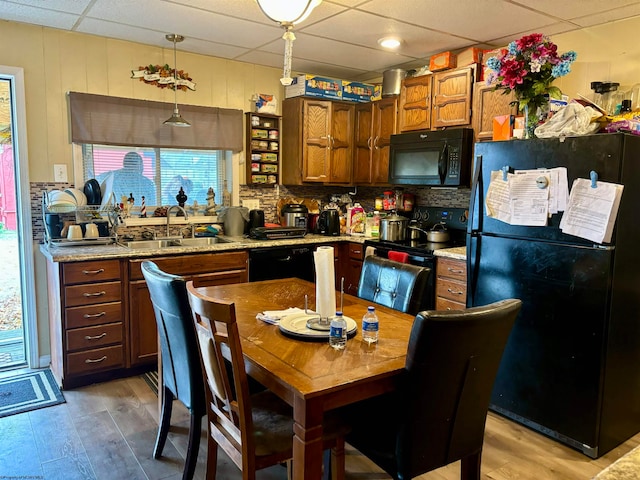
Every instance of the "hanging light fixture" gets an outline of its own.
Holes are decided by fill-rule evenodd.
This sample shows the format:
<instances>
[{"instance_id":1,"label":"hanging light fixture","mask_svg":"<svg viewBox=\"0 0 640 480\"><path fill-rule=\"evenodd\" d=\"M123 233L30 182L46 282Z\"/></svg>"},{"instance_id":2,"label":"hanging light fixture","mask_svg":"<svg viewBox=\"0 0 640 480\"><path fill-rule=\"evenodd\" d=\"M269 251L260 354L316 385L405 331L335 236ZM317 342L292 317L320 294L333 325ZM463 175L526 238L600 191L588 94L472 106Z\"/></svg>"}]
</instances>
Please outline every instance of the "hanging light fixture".
<instances>
[{"instance_id":1,"label":"hanging light fixture","mask_svg":"<svg viewBox=\"0 0 640 480\"><path fill-rule=\"evenodd\" d=\"M176 49L176 43L183 41L185 37L178 34L167 34L165 37L168 41L173 42L174 58L174 82L173 86L174 92L174 110L172 116L162 123L166 125L180 127L191 127L190 123L183 119L179 112L177 102L177 72Z\"/></svg>"},{"instance_id":2,"label":"hanging light fixture","mask_svg":"<svg viewBox=\"0 0 640 480\"><path fill-rule=\"evenodd\" d=\"M293 42L295 38L293 31L293 25L299 23L306 19L314 8L320 4L322 0L256 0L258 5L266 16L273 21L278 23L286 30L282 37L285 41L284 60L284 67L283 76L280 80L283 85L289 85L292 83L291 72L292 52Z\"/></svg>"}]
</instances>

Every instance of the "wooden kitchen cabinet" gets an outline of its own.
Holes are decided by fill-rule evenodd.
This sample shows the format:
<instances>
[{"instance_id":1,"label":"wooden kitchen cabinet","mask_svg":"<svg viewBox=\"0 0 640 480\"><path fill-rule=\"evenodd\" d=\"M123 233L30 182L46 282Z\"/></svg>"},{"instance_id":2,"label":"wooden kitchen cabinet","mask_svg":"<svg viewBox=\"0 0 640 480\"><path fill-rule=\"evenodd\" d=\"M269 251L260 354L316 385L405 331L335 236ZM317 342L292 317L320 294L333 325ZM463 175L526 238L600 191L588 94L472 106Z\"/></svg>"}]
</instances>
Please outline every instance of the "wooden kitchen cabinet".
<instances>
[{"instance_id":1,"label":"wooden kitchen cabinet","mask_svg":"<svg viewBox=\"0 0 640 480\"><path fill-rule=\"evenodd\" d=\"M353 184L388 184L389 159L391 135L398 133L398 106L399 100L397 96L383 98L378 101L362 104L358 104L355 108L355 135L353 171Z\"/></svg>"},{"instance_id":2,"label":"wooden kitchen cabinet","mask_svg":"<svg viewBox=\"0 0 640 480\"><path fill-rule=\"evenodd\" d=\"M431 128L436 129L445 127L471 125L472 94L475 77L476 67L472 66L465 67L444 71L433 74L432 95Z\"/></svg>"},{"instance_id":3,"label":"wooden kitchen cabinet","mask_svg":"<svg viewBox=\"0 0 640 480\"><path fill-rule=\"evenodd\" d=\"M58 383L64 388L70 388L95 382L99 376L123 369L127 366L126 357L126 319L124 313L124 285L122 281L122 263L118 260L64 263L47 262L47 273L50 290L49 301L49 323L51 342L51 369Z\"/></svg>"},{"instance_id":4,"label":"wooden kitchen cabinet","mask_svg":"<svg viewBox=\"0 0 640 480\"><path fill-rule=\"evenodd\" d=\"M405 78L402 83L399 110L399 132L433 129L455 126L471 125L472 89L476 74L476 65L469 66L417 77Z\"/></svg>"},{"instance_id":5,"label":"wooden kitchen cabinet","mask_svg":"<svg viewBox=\"0 0 640 480\"><path fill-rule=\"evenodd\" d=\"M363 255L364 247L361 243L350 242L341 244L340 260L341 268L342 268L340 278L344 277L344 290L346 294L357 295L360 276L362 269L364 253Z\"/></svg>"},{"instance_id":6,"label":"wooden kitchen cabinet","mask_svg":"<svg viewBox=\"0 0 640 480\"><path fill-rule=\"evenodd\" d=\"M503 90L495 90L495 85L488 85L483 82L474 85L473 106L473 128L476 142L483 141L491 141L493 138L493 119L497 116L513 114L517 116L517 107L509 104L517 99L513 91L506 95Z\"/></svg>"},{"instance_id":7,"label":"wooden kitchen cabinet","mask_svg":"<svg viewBox=\"0 0 640 480\"><path fill-rule=\"evenodd\" d=\"M466 285L467 278L466 261L447 257L438 257L436 264L436 310L462 310L466 309L467 284Z\"/></svg>"},{"instance_id":8,"label":"wooden kitchen cabinet","mask_svg":"<svg viewBox=\"0 0 640 480\"><path fill-rule=\"evenodd\" d=\"M130 327L129 331L130 343L130 366L137 366L156 363L157 359L157 330L154 312L147 287L141 269L141 263L146 260L150 260L157 264L160 269L166 272L183 276L188 280L192 280L196 286L206 286L248 282L248 255L246 251L202 254L162 257L156 257L129 260L129 309Z\"/></svg>"},{"instance_id":9,"label":"wooden kitchen cabinet","mask_svg":"<svg viewBox=\"0 0 640 480\"><path fill-rule=\"evenodd\" d=\"M282 184L300 185L306 183L317 183L338 184L351 183L355 105L349 103L314 99L302 97L284 99L282 122L283 129L282 150Z\"/></svg>"},{"instance_id":10,"label":"wooden kitchen cabinet","mask_svg":"<svg viewBox=\"0 0 640 480\"><path fill-rule=\"evenodd\" d=\"M402 81L399 105L399 131L404 132L418 130L425 130L431 128L431 103L432 75L422 75L422 76L406 78Z\"/></svg>"}]
</instances>

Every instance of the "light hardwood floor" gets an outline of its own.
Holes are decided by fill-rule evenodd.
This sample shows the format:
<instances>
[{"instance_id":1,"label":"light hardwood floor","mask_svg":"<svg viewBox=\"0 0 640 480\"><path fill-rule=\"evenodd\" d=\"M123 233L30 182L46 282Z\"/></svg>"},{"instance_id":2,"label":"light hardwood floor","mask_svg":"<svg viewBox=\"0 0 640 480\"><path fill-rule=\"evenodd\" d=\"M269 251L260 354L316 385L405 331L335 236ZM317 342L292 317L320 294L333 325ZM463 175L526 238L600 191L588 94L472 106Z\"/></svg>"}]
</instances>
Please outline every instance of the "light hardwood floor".
<instances>
[{"instance_id":1,"label":"light hardwood floor","mask_svg":"<svg viewBox=\"0 0 640 480\"><path fill-rule=\"evenodd\" d=\"M161 461L151 457L157 429L158 411L156 396L141 377L132 377L63 392L67 403L0 419L0 478L27 478L51 480L99 479L118 480L181 479L188 428L188 414L179 402L175 403L171 432ZM482 466L482 479L503 480L587 480L640 443L640 433L599 459L594 460L511 421L490 413L488 418ZM369 479L373 480L390 478L355 450L347 448L347 480ZM421 480L459 480L459 464L455 463L420 477ZM233 480L242 478L235 466L221 452L219 456L218 479ZM277 466L259 473L258 479L286 479L285 468ZM204 422L196 479L202 479L204 474L206 435Z\"/></svg>"}]
</instances>

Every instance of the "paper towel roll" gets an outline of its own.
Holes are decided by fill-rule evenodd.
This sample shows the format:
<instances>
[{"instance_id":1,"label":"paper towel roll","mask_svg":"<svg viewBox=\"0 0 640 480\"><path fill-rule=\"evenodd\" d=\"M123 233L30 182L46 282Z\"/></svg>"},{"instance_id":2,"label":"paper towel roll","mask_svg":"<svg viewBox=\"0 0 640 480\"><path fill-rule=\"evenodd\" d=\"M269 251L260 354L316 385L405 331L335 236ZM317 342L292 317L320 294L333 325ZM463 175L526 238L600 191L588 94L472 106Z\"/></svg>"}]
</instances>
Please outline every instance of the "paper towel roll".
<instances>
[{"instance_id":1,"label":"paper towel roll","mask_svg":"<svg viewBox=\"0 0 640 480\"><path fill-rule=\"evenodd\" d=\"M314 259L316 274L316 311L322 319L334 316L336 309L336 296L335 283L334 260L334 251L333 247L327 246L320 246L314 253Z\"/></svg>"}]
</instances>

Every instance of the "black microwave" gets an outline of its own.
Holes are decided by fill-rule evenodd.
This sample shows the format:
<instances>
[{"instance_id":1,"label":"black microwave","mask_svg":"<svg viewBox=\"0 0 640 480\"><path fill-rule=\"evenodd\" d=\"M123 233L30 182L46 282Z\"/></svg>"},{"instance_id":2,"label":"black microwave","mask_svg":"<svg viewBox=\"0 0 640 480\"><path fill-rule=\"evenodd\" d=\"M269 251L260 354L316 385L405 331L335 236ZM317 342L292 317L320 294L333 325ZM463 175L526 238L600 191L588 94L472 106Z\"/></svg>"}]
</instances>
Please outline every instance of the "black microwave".
<instances>
[{"instance_id":1,"label":"black microwave","mask_svg":"<svg viewBox=\"0 0 640 480\"><path fill-rule=\"evenodd\" d=\"M392 135L390 142L389 175L389 184L401 184L454 187L461 186L469 186L473 144L473 130L469 127L434 131L417 131Z\"/></svg>"}]
</instances>

